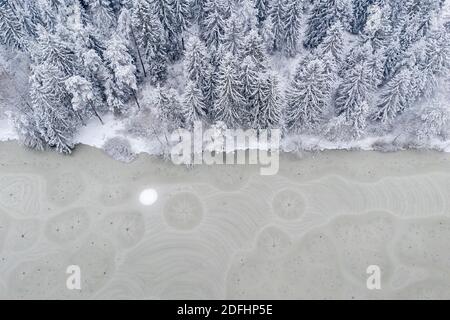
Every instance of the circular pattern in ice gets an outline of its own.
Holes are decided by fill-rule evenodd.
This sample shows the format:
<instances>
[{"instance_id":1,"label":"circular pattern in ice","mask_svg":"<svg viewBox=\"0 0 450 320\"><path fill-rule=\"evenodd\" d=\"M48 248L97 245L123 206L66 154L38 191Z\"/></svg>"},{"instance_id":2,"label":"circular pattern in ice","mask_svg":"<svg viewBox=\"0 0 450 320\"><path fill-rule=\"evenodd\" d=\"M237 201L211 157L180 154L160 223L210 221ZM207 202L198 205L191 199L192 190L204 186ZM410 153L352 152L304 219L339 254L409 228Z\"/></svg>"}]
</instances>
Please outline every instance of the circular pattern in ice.
<instances>
[{"instance_id":1,"label":"circular pattern in ice","mask_svg":"<svg viewBox=\"0 0 450 320\"><path fill-rule=\"evenodd\" d=\"M39 214L39 201L38 197L39 193L39 185L36 180L25 176L5 176L0 178L0 206L8 210L18 213L23 216L35 215Z\"/></svg>"},{"instance_id":2,"label":"circular pattern in ice","mask_svg":"<svg viewBox=\"0 0 450 320\"><path fill-rule=\"evenodd\" d=\"M164 218L168 225L178 230L189 230L194 228L199 225L203 217L203 207L201 202L199 198L195 195L189 192L182 192L175 195L169 198L165 204L163 212L164 212Z\"/></svg>"},{"instance_id":3,"label":"circular pattern in ice","mask_svg":"<svg viewBox=\"0 0 450 320\"><path fill-rule=\"evenodd\" d=\"M75 208L64 212L56 216L49 219L46 225L45 232L47 238L59 244L74 240L87 232L89 228L90 224L90 219L86 209L84 208Z\"/></svg>"},{"instance_id":4,"label":"circular pattern in ice","mask_svg":"<svg viewBox=\"0 0 450 320\"><path fill-rule=\"evenodd\" d=\"M65 172L60 174L56 173L54 177L48 181L47 188L47 196L49 200L59 205L67 205L76 201L83 193L85 189L85 184L80 174L73 172Z\"/></svg>"},{"instance_id":5,"label":"circular pattern in ice","mask_svg":"<svg viewBox=\"0 0 450 320\"><path fill-rule=\"evenodd\" d=\"M276 194L272 202L272 207L274 212L279 216L284 219L288 220L292 220L300 218L304 214L305 206L305 202L304 198L301 194L294 190L288 189L283 190Z\"/></svg>"},{"instance_id":6,"label":"circular pattern in ice","mask_svg":"<svg viewBox=\"0 0 450 320\"><path fill-rule=\"evenodd\" d=\"M291 245L291 240L288 234L278 228L273 226L269 226L260 232L257 241L257 247L260 253L268 257L277 257L282 255L287 252Z\"/></svg>"}]
</instances>

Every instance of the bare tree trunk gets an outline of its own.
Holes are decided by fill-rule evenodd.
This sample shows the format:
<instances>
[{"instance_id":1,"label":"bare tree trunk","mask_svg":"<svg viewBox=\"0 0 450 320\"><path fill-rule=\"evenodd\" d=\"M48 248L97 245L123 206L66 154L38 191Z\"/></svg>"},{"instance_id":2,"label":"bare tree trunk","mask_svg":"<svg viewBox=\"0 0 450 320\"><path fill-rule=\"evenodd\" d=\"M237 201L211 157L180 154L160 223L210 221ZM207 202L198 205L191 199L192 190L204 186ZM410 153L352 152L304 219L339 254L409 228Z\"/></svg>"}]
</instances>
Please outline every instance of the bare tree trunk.
<instances>
[{"instance_id":1,"label":"bare tree trunk","mask_svg":"<svg viewBox=\"0 0 450 320\"><path fill-rule=\"evenodd\" d=\"M86 125L83 119L78 111L75 111L76 114L81 122L83 126L87 126Z\"/></svg>"},{"instance_id":2,"label":"bare tree trunk","mask_svg":"<svg viewBox=\"0 0 450 320\"><path fill-rule=\"evenodd\" d=\"M91 105L92 109L93 109L94 113L99 120L102 125L104 125L104 123L102 119L98 113L94 105Z\"/></svg>"},{"instance_id":3,"label":"bare tree trunk","mask_svg":"<svg viewBox=\"0 0 450 320\"><path fill-rule=\"evenodd\" d=\"M133 28L132 26L131 28L131 34L133 38L134 43L137 51L140 62L144 73L144 76L146 79L147 75L146 70L143 62L139 47L137 43Z\"/></svg>"},{"instance_id":4,"label":"bare tree trunk","mask_svg":"<svg viewBox=\"0 0 450 320\"><path fill-rule=\"evenodd\" d=\"M139 103L137 98L136 93L137 92L133 91L133 96L137 105L139 110L141 109L141 107Z\"/></svg>"}]
</instances>

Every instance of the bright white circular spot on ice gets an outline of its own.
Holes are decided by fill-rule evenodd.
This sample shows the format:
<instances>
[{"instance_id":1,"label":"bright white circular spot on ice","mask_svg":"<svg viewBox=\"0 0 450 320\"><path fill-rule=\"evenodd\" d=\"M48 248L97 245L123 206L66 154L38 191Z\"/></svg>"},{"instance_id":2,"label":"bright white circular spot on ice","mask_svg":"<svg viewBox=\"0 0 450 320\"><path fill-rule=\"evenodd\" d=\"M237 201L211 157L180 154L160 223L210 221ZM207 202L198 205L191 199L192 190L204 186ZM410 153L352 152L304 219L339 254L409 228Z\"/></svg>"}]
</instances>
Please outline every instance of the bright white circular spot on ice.
<instances>
[{"instance_id":1,"label":"bright white circular spot on ice","mask_svg":"<svg viewBox=\"0 0 450 320\"><path fill-rule=\"evenodd\" d=\"M156 191L156 190L150 188L144 190L140 193L139 200L143 205L147 206L151 205L157 201L158 195Z\"/></svg>"}]
</instances>

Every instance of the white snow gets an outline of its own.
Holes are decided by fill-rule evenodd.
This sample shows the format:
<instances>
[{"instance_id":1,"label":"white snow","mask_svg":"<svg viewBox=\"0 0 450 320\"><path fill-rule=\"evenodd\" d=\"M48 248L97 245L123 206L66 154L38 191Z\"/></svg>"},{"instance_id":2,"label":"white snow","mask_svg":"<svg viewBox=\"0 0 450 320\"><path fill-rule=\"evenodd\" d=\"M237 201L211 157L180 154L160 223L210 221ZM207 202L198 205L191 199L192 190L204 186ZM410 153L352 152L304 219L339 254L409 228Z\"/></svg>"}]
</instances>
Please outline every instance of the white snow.
<instances>
[{"instance_id":1,"label":"white snow","mask_svg":"<svg viewBox=\"0 0 450 320\"><path fill-rule=\"evenodd\" d=\"M80 129L74 139L74 144L83 144L99 148L102 148L107 140L114 137L122 137L129 140L134 153L146 153L152 155L158 155L162 154L162 147L160 143L156 138L152 140L132 137L126 134L124 130L124 124L122 120L116 118L111 114L103 116L104 126L96 118L92 118L87 124ZM281 150L285 152L294 152L300 150L362 150L369 151L374 150L374 143L378 141L382 141L388 144L394 141L396 137L392 135L381 137L367 137L357 140L348 142L344 141L331 141L314 136L302 135L291 135L284 138L281 142ZM11 122L7 119L0 119L0 141L18 140L18 136ZM429 142L428 148L438 150L445 152L450 152L450 140L444 141L438 139L434 139ZM243 149L243 146L236 146L236 149ZM251 148L253 146L245 146ZM165 139L161 136L160 139Z\"/></svg>"},{"instance_id":2,"label":"white snow","mask_svg":"<svg viewBox=\"0 0 450 320\"><path fill-rule=\"evenodd\" d=\"M2 141L17 140L18 138L17 132L15 130L10 120L6 118L4 119L0 119L0 141Z\"/></svg>"}]
</instances>

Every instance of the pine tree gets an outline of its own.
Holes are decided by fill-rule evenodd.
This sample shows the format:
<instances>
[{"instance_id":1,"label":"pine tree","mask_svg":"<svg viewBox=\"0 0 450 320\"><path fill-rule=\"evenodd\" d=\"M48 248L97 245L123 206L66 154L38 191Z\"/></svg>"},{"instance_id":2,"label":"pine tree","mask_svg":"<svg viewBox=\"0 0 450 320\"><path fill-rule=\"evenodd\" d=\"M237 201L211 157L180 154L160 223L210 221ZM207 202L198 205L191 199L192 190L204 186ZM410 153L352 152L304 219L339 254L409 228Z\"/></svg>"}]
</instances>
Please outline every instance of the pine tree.
<instances>
[{"instance_id":1,"label":"pine tree","mask_svg":"<svg viewBox=\"0 0 450 320\"><path fill-rule=\"evenodd\" d=\"M263 111L265 105L268 88L267 87L266 74L258 73L254 85L253 90L248 97L248 106L244 109L245 111L243 119L246 119L247 125L248 126L254 129L263 129L265 124L265 119Z\"/></svg>"},{"instance_id":2,"label":"pine tree","mask_svg":"<svg viewBox=\"0 0 450 320\"><path fill-rule=\"evenodd\" d=\"M324 114L329 104L330 96L330 90L331 86L328 82L329 79L326 72L324 63L320 60L315 59L302 66L302 64L298 67L296 76L286 94L287 106L285 118L288 129L297 131L304 129L311 129L316 125L321 122Z\"/></svg>"},{"instance_id":3,"label":"pine tree","mask_svg":"<svg viewBox=\"0 0 450 320\"><path fill-rule=\"evenodd\" d=\"M241 122L241 118L245 104L245 100L240 91L242 86L242 84L238 76L238 68L236 58L230 54L226 54L219 68L217 91L217 100L214 105L215 121L223 121L228 127L235 127Z\"/></svg>"},{"instance_id":4,"label":"pine tree","mask_svg":"<svg viewBox=\"0 0 450 320\"><path fill-rule=\"evenodd\" d=\"M38 65L32 65L32 73L30 79L30 90L31 104L34 115L35 124L39 134L49 147L55 148L59 152L70 153L73 147L72 140L72 136L77 126L77 122L74 118L74 114L71 107L68 94L64 86L64 82L66 77L62 71L55 67L45 62Z\"/></svg>"},{"instance_id":5,"label":"pine tree","mask_svg":"<svg viewBox=\"0 0 450 320\"><path fill-rule=\"evenodd\" d=\"M250 56L244 58L241 64L241 73L240 71L242 86L242 93L243 97L247 100L247 103L249 103L250 98L254 91L255 91L258 84L260 74L258 69L253 60Z\"/></svg>"},{"instance_id":6,"label":"pine tree","mask_svg":"<svg viewBox=\"0 0 450 320\"><path fill-rule=\"evenodd\" d=\"M377 106L377 110L374 116L374 120L379 120L383 123L387 123L394 119L398 114L408 107L411 102L413 94L411 85L412 83L411 72L406 68L401 71L391 80L387 82L381 93Z\"/></svg>"},{"instance_id":7,"label":"pine tree","mask_svg":"<svg viewBox=\"0 0 450 320\"><path fill-rule=\"evenodd\" d=\"M259 127L265 129L280 129L281 125L281 120L283 109L283 100L279 86L279 81L277 75L274 73L270 73L265 79L266 83L265 90L264 103L262 107L258 121L259 123Z\"/></svg>"},{"instance_id":8,"label":"pine tree","mask_svg":"<svg viewBox=\"0 0 450 320\"><path fill-rule=\"evenodd\" d=\"M109 33L112 27L115 27L116 23L115 24L116 18L111 0L91 0L87 2L88 8L89 13L93 20L93 23L100 29L98 30L103 30L105 34Z\"/></svg>"},{"instance_id":9,"label":"pine tree","mask_svg":"<svg viewBox=\"0 0 450 320\"><path fill-rule=\"evenodd\" d=\"M10 1L2 1L0 4L0 43L12 48L21 50L25 48L26 45L25 40L25 32L21 23L19 14L9 2Z\"/></svg>"},{"instance_id":10,"label":"pine tree","mask_svg":"<svg viewBox=\"0 0 450 320\"><path fill-rule=\"evenodd\" d=\"M352 68L348 70L344 78L337 91L335 104L338 115L343 115L348 124L351 126L355 136L359 136L365 128L368 109L368 104L370 101L373 87L371 77L367 67L364 62L360 62Z\"/></svg>"},{"instance_id":11,"label":"pine tree","mask_svg":"<svg viewBox=\"0 0 450 320\"><path fill-rule=\"evenodd\" d=\"M331 53L337 63L339 64L342 62L344 53L344 30L341 22L337 21L329 28L327 33L323 40L318 49L321 55L325 55Z\"/></svg>"},{"instance_id":12,"label":"pine tree","mask_svg":"<svg viewBox=\"0 0 450 320\"><path fill-rule=\"evenodd\" d=\"M61 38L58 34L54 34L48 33L44 28L40 27L38 29L39 36L36 49L35 49L34 53L38 58L39 61L54 65L67 75L72 75L74 71L76 63L76 59L74 51L70 44L61 39Z\"/></svg>"},{"instance_id":13,"label":"pine tree","mask_svg":"<svg viewBox=\"0 0 450 320\"><path fill-rule=\"evenodd\" d=\"M232 13L230 17L226 20L224 32L221 36L221 42L224 48L227 52L231 52L233 55L237 55L242 49L244 44L243 43L244 39L243 30L243 22L236 13Z\"/></svg>"},{"instance_id":14,"label":"pine tree","mask_svg":"<svg viewBox=\"0 0 450 320\"><path fill-rule=\"evenodd\" d=\"M272 31L271 29L272 38L273 42L271 46L271 50L275 52L277 51L281 51L283 47L285 36L284 37L285 20L284 20L286 9L284 0L272 0L268 14L270 18L271 25Z\"/></svg>"},{"instance_id":15,"label":"pine tree","mask_svg":"<svg viewBox=\"0 0 450 320\"><path fill-rule=\"evenodd\" d=\"M119 35L114 35L111 40L107 44L107 48L105 52L105 58L108 67L111 71L113 78L107 80L107 90L109 98L109 102L110 106L115 113L120 115L124 110L124 102L132 95L137 100L135 94L137 89L136 68L132 57L129 52L124 40Z\"/></svg>"},{"instance_id":16,"label":"pine tree","mask_svg":"<svg viewBox=\"0 0 450 320\"><path fill-rule=\"evenodd\" d=\"M178 34L180 34L186 30L189 24L190 11L189 5L189 1L187 0L173 0L172 4L173 8L173 20L175 32Z\"/></svg>"},{"instance_id":17,"label":"pine tree","mask_svg":"<svg viewBox=\"0 0 450 320\"><path fill-rule=\"evenodd\" d=\"M368 16L368 9L370 5L375 1L373 0L352 0L353 4L353 11L352 32L356 34L357 34L363 30L365 26Z\"/></svg>"},{"instance_id":18,"label":"pine tree","mask_svg":"<svg viewBox=\"0 0 450 320\"><path fill-rule=\"evenodd\" d=\"M253 30L245 37L244 41L241 54L241 58L250 57L255 65L260 71L264 71L268 65L265 47L262 39L256 30Z\"/></svg>"},{"instance_id":19,"label":"pine tree","mask_svg":"<svg viewBox=\"0 0 450 320\"><path fill-rule=\"evenodd\" d=\"M315 48L322 42L325 37L327 33L329 28L339 19L344 15L343 9L343 5L340 0L316 0L314 4L307 22L308 26L305 35L304 46L308 48Z\"/></svg>"},{"instance_id":20,"label":"pine tree","mask_svg":"<svg viewBox=\"0 0 450 320\"><path fill-rule=\"evenodd\" d=\"M97 102L96 96L94 90L92 83L88 80L80 76L73 76L65 80L65 85L67 90L72 97L71 102L73 110L81 117L82 114L90 114L92 111L103 125L103 122L95 106Z\"/></svg>"},{"instance_id":21,"label":"pine tree","mask_svg":"<svg viewBox=\"0 0 450 320\"><path fill-rule=\"evenodd\" d=\"M197 88L201 90L204 98L204 102L208 112L211 107L211 100L213 88L210 80L211 78L211 67L209 63L207 50L203 42L196 36L192 36L188 41L184 61L184 65L187 79L194 82Z\"/></svg>"},{"instance_id":22,"label":"pine tree","mask_svg":"<svg viewBox=\"0 0 450 320\"><path fill-rule=\"evenodd\" d=\"M382 8L380 5L373 5L369 8L368 13L367 21L361 35L362 35L364 41L370 41L370 43L375 52L384 49L389 43L393 35L392 24L388 17L391 13L391 8L389 4L385 4Z\"/></svg>"},{"instance_id":23,"label":"pine tree","mask_svg":"<svg viewBox=\"0 0 450 320\"><path fill-rule=\"evenodd\" d=\"M193 81L189 81L186 86L184 95L183 97L182 106L185 122L190 128L195 121L204 121L206 118L206 111L205 98L202 92Z\"/></svg>"},{"instance_id":24,"label":"pine tree","mask_svg":"<svg viewBox=\"0 0 450 320\"><path fill-rule=\"evenodd\" d=\"M207 43L208 48L212 48L217 49L220 43L220 39L223 37L226 26L225 20L226 18L224 11L225 11L220 1L221 0L207 0L204 11L205 11L205 17L201 27L203 40Z\"/></svg>"},{"instance_id":25,"label":"pine tree","mask_svg":"<svg viewBox=\"0 0 450 320\"><path fill-rule=\"evenodd\" d=\"M268 15L269 7L269 0L255 0L255 7L257 11L257 15L259 26L260 27L262 26Z\"/></svg>"},{"instance_id":26,"label":"pine tree","mask_svg":"<svg viewBox=\"0 0 450 320\"><path fill-rule=\"evenodd\" d=\"M299 0L286 0L286 10L284 19L285 23L284 44L284 50L287 55L292 57L296 55L298 48L298 43L300 35L301 21L302 12L303 8L303 1Z\"/></svg>"},{"instance_id":27,"label":"pine tree","mask_svg":"<svg viewBox=\"0 0 450 320\"><path fill-rule=\"evenodd\" d=\"M174 89L169 89L165 87L158 87L157 94L156 106L155 106L158 113L158 118L163 126L170 132L177 129L181 128L185 126L184 121L184 115L177 94Z\"/></svg>"},{"instance_id":28,"label":"pine tree","mask_svg":"<svg viewBox=\"0 0 450 320\"><path fill-rule=\"evenodd\" d=\"M164 35L162 25L154 11L147 0L138 0L135 5L132 15L132 37L134 38L140 59L146 61L141 63L145 74L148 72L152 83L159 82L165 80L167 71L167 61L165 51Z\"/></svg>"}]
</instances>

